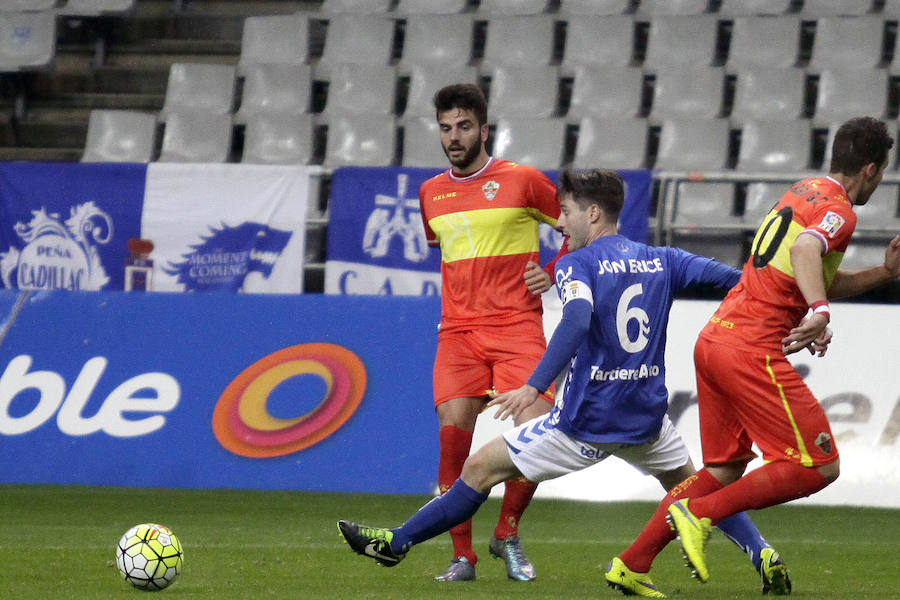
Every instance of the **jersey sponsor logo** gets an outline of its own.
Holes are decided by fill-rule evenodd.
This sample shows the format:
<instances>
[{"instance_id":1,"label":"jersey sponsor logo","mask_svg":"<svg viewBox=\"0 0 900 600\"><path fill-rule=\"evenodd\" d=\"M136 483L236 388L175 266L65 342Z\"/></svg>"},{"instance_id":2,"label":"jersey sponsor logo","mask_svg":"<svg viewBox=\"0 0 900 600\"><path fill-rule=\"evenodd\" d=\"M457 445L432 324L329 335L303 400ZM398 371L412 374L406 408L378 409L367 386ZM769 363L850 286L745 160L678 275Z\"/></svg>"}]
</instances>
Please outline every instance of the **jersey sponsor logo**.
<instances>
[{"instance_id":1,"label":"jersey sponsor logo","mask_svg":"<svg viewBox=\"0 0 900 600\"><path fill-rule=\"evenodd\" d=\"M451 198L455 198L457 196L457 192L452 192L432 196L431 201L437 201Z\"/></svg>"},{"instance_id":2,"label":"jersey sponsor logo","mask_svg":"<svg viewBox=\"0 0 900 600\"><path fill-rule=\"evenodd\" d=\"M631 381L658 376L661 368L657 365L651 365L641 364L639 368L634 369L618 368L607 370L603 370L599 366L595 365L591 367L591 379L598 382L615 381Z\"/></svg>"},{"instance_id":3,"label":"jersey sponsor logo","mask_svg":"<svg viewBox=\"0 0 900 600\"><path fill-rule=\"evenodd\" d=\"M844 224L845 220L842 216L832 211L828 211L817 228L826 234L831 238L833 238Z\"/></svg>"},{"instance_id":4,"label":"jersey sponsor logo","mask_svg":"<svg viewBox=\"0 0 900 600\"><path fill-rule=\"evenodd\" d=\"M490 180L483 185L482 189L486 199L490 201L495 198L499 190L500 184L493 180Z\"/></svg>"}]
</instances>

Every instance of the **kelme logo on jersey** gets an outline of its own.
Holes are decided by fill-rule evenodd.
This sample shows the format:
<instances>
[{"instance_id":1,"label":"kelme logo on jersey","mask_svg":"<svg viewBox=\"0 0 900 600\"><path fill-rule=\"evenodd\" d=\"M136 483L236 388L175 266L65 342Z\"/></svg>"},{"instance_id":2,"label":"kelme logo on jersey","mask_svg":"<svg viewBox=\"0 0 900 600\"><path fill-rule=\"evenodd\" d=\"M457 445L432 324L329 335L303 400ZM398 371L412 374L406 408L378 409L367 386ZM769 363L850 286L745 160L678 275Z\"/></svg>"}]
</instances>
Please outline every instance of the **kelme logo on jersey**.
<instances>
[{"instance_id":1,"label":"kelme logo on jersey","mask_svg":"<svg viewBox=\"0 0 900 600\"><path fill-rule=\"evenodd\" d=\"M839 230L845 223L845 219L837 213L830 211L828 211L819 225L818 228L832 238L836 235Z\"/></svg>"},{"instance_id":2,"label":"kelme logo on jersey","mask_svg":"<svg viewBox=\"0 0 900 600\"><path fill-rule=\"evenodd\" d=\"M487 200L491 201L495 198L500 186L500 184L493 180L490 180L483 185L482 189Z\"/></svg>"},{"instance_id":3,"label":"kelme logo on jersey","mask_svg":"<svg viewBox=\"0 0 900 600\"><path fill-rule=\"evenodd\" d=\"M109 216L98 208L92 201L70 208L70 217L63 223L59 214L45 212L46 208L31 211L32 219L26 224L18 221L13 229L24 244L23 248L10 247L7 252L0 253L0 274L4 287L11 289L32 290L66 290L75 291L86 290L95 291L101 289L110 281L100 261L97 245L109 244L113 234L113 224Z\"/></svg>"}]
</instances>

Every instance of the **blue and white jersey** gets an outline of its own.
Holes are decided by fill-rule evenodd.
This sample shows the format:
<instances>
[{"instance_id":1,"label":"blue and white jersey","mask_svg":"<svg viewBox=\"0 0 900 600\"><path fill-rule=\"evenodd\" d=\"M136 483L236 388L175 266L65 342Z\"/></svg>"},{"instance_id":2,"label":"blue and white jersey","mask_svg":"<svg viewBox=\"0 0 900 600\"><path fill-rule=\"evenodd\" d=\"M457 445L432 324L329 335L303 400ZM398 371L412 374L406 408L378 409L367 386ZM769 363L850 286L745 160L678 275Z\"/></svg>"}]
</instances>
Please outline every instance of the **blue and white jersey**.
<instances>
[{"instance_id":1,"label":"blue and white jersey","mask_svg":"<svg viewBox=\"0 0 900 600\"><path fill-rule=\"evenodd\" d=\"M658 435L667 406L664 356L669 312L675 295L686 286L694 283L730 287L738 281L739 271L711 260L676 248L647 246L618 235L600 237L587 246L559 258L556 267L556 282L565 314L568 303L588 302L592 306L589 328L571 363L563 394L551 413L550 422L570 436L585 442L638 444L652 440Z\"/></svg>"}]
</instances>

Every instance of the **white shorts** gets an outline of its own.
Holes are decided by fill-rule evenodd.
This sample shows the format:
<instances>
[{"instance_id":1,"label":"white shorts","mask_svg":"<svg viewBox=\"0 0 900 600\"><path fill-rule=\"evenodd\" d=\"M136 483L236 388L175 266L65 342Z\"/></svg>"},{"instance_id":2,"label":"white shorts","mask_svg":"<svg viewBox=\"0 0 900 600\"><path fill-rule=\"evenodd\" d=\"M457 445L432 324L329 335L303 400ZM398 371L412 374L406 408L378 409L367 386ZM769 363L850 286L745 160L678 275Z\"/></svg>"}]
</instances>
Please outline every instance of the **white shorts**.
<instances>
[{"instance_id":1,"label":"white shorts","mask_svg":"<svg viewBox=\"0 0 900 600\"><path fill-rule=\"evenodd\" d=\"M512 462L527 479L537 482L553 479L572 472L578 471L598 463L612 455L620 457L646 475L657 475L681 467L689 461L689 453L680 435L668 417L664 416L662 427L657 439L643 444L633 445L614 443L595 444L578 441L548 423L548 415L542 415L507 431L503 435Z\"/></svg>"}]
</instances>

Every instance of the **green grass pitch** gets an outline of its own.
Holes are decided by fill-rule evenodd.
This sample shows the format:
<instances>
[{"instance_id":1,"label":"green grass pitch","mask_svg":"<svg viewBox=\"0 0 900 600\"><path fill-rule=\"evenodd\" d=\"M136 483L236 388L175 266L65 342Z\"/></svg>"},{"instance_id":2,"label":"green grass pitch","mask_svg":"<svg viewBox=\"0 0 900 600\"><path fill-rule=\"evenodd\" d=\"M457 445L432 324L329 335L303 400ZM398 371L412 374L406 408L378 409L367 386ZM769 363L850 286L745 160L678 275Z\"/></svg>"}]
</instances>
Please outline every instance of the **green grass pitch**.
<instances>
[{"instance_id":1,"label":"green grass pitch","mask_svg":"<svg viewBox=\"0 0 900 600\"><path fill-rule=\"evenodd\" d=\"M629 544L655 508L651 503L590 503L540 499L533 502L520 527L523 543L538 572L538 580L524 583L507 580L502 562L488 556L487 545L500 505L492 498L475 517L474 526L476 549L480 554L477 582L438 584L431 579L446 566L452 552L446 534L415 548L401 564L389 570L351 552L338 536L335 521L343 517L374 525L395 526L427 501L427 497L321 493L0 485L0 598L20 600L133 598L145 593L131 588L119 578L113 562L116 541L129 527L141 522L158 522L173 528L185 546L185 569L176 584L160 593L172 598L251 599L358 598L415 600L446 597L449 592L468 599L621 598L604 584L603 571L610 558ZM794 586L794 597L811 599L900 598L900 511L842 507L784 506L752 514L765 536L785 556ZM717 599L761 598L760 585L745 556L721 535L715 532L709 546L711 581L704 585L691 579L674 543L657 558L652 574L654 581L670 598Z\"/></svg>"}]
</instances>

